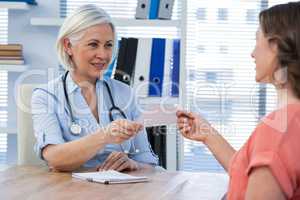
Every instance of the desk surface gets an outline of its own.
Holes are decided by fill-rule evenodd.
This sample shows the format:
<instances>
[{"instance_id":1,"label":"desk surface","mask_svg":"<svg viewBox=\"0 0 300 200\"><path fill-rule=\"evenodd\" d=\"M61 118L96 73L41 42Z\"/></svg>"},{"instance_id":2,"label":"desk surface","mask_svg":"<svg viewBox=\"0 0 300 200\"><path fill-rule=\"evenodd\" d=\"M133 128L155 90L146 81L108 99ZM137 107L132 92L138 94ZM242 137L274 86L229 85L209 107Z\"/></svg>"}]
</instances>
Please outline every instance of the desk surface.
<instances>
[{"instance_id":1,"label":"desk surface","mask_svg":"<svg viewBox=\"0 0 300 200\"><path fill-rule=\"evenodd\" d=\"M228 178L226 174L204 173L176 172L170 172L158 170L148 170L138 171L130 174L141 175L145 175L150 178L150 182L142 183L105 185L97 183L91 183L83 180L72 178L70 173L62 173L48 172L46 168L37 166L15 166L0 172L0 193L1 199L28 199L32 200L49 199L53 199L57 200L62 199L66 200L81 199L87 200L100 199L116 199L128 200L141 199L156 199L183 199L188 200L193 199L214 200L221 199L226 190Z\"/></svg>"}]
</instances>

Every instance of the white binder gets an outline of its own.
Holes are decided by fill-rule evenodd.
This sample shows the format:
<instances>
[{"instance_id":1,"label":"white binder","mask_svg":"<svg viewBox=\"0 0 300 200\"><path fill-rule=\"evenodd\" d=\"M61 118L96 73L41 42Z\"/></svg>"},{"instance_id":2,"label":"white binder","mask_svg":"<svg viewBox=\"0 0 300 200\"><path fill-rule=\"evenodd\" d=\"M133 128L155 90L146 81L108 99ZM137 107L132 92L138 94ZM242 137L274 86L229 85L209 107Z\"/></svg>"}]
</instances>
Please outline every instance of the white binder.
<instances>
[{"instance_id":1,"label":"white binder","mask_svg":"<svg viewBox=\"0 0 300 200\"><path fill-rule=\"evenodd\" d=\"M161 19L171 19L172 13L174 2L174 0L160 0L159 8L158 13L158 18Z\"/></svg>"},{"instance_id":2,"label":"white binder","mask_svg":"<svg viewBox=\"0 0 300 200\"><path fill-rule=\"evenodd\" d=\"M171 76L172 60L173 44L173 40L171 39L166 39L165 53L164 70L164 74L163 87L162 96L170 96L172 80L171 82Z\"/></svg>"},{"instance_id":3,"label":"white binder","mask_svg":"<svg viewBox=\"0 0 300 200\"><path fill-rule=\"evenodd\" d=\"M133 88L135 89L137 97L146 97L148 96L149 78L150 66L151 58L152 42L152 38L139 38L138 43L137 53L135 66L134 79Z\"/></svg>"},{"instance_id":4,"label":"white binder","mask_svg":"<svg viewBox=\"0 0 300 200\"><path fill-rule=\"evenodd\" d=\"M138 19L148 19L149 17L150 10L150 6L151 0L138 0L137 6L136 9L136 13L135 18Z\"/></svg>"}]
</instances>

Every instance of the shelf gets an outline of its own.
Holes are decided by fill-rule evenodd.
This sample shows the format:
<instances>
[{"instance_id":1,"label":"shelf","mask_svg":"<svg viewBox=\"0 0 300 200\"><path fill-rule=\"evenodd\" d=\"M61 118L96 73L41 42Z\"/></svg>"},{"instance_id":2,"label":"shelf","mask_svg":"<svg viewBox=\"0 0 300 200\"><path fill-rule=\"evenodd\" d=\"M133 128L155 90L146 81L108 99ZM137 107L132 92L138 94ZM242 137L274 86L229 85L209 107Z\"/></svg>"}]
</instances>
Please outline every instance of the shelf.
<instances>
[{"instance_id":1,"label":"shelf","mask_svg":"<svg viewBox=\"0 0 300 200\"><path fill-rule=\"evenodd\" d=\"M27 70L28 68L28 66L26 65L12 65L6 64L8 65L0 64L0 70L3 70L11 72L22 72Z\"/></svg>"},{"instance_id":2,"label":"shelf","mask_svg":"<svg viewBox=\"0 0 300 200\"><path fill-rule=\"evenodd\" d=\"M0 172L4 171L10 167L9 165L4 164L0 164Z\"/></svg>"},{"instance_id":3,"label":"shelf","mask_svg":"<svg viewBox=\"0 0 300 200\"><path fill-rule=\"evenodd\" d=\"M179 27L180 25L180 20L139 20L133 19L117 18L113 18L112 20L116 26L135 27ZM31 25L38 26L61 26L64 20L64 18L52 18L34 17L36 18L31 18Z\"/></svg>"},{"instance_id":4,"label":"shelf","mask_svg":"<svg viewBox=\"0 0 300 200\"><path fill-rule=\"evenodd\" d=\"M14 134L18 133L17 132L17 129L16 128L12 128L0 127L1 129L0 128L1 132L1 133Z\"/></svg>"},{"instance_id":5,"label":"shelf","mask_svg":"<svg viewBox=\"0 0 300 200\"><path fill-rule=\"evenodd\" d=\"M61 26L63 22L64 18L50 18L38 17L34 17L36 18L31 18L30 21L31 25L38 26Z\"/></svg>"},{"instance_id":6,"label":"shelf","mask_svg":"<svg viewBox=\"0 0 300 200\"><path fill-rule=\"evenodd\" d=\"M133 26L141 27L148 26L153 27L179 27L180 25L180 21L178 20L141 20L131 19L127 19L115 18L117 19L113 19L113 23L114 22L116 26L122 26L135 27Z\"/></svg>"},{"instance_id":7,"label":"shelf","mask_svg":"<svg viewBox=\"0 0 300 200\"><path fill-rule=\"evenodd\" d=\"M23 2L0 2L0 8L14 9L21 10L27 10L29 9L29 5L27 3Z\"/></svg>"},{"instance_id":8,"label":"shelf","mask_svg":"<svg viewBox=\"0 0 300 200\"><path fill-rule=\"evenodd\" d=\"M144 98L139 98L138 100L138 104L144 105L153 104L167 104L165 105L170 104L179 104L179 98L173 97L142 97Z\"/></svg>"}]
</instances>

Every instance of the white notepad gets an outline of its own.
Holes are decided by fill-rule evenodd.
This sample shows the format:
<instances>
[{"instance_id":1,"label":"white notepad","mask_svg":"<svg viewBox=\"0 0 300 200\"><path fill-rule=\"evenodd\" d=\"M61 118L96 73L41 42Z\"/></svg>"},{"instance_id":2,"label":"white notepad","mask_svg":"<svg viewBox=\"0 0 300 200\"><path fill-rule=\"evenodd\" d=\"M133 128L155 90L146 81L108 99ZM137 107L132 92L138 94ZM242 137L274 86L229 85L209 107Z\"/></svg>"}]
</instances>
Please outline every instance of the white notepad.
<instances>
[{"instance_id":1,"label":"white notepad","mask_svg":"<svg viewBox=\"0 0 300 200\"><path fill-rule=\"evenodd\" d=\"M145 182L150 180L147 177L143 176L134 176L123 173L113 170L107 170L109 171L96 172L76 173L72 173L72 177L77 178L91 182L103 183L104 184L130 183Z\"/></svg>"}]
</instances>

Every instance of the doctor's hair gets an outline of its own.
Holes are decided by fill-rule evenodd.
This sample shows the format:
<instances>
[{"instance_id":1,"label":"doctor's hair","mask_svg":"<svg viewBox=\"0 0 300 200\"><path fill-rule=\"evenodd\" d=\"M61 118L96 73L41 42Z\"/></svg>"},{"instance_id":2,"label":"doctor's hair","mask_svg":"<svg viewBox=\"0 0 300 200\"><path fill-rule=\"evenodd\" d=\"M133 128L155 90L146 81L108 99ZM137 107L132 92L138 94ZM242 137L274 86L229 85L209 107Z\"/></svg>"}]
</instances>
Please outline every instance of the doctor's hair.
<instances>
[{"instance_id":1,"label":"doctor's hair","mask_svg":"<svg viewBox=\"0 0 300 200\"><path fill-rule=\"evenodd\" d=\"M114 37L114 46L112 54L111 63L116 55L117 47L117 36L116 32L115 27L108 13L95 5L91 4L87 4L78 8L69 16L65 19L60 29L56 42L56 50L60 64L64 67L65 70L73 70L73 63L71 58L66 51L64 44L64 39L68 38L73 45L83 37L86 30L87 29L93 26L103 24L108 24L111 26Z\"/></svg>"},{"instance_id":2,"label":"doctor's hair","mask_svg":"<svg viewBox=\"0 0 300 200\"><path fill-rule=\"evenodd\" d=\"M291 2L289 3L276 5L272 7L262 11L259 15L260 28L265 36L267 37L270 44L276 44L278 51L277 59L281 68L287 68L287 82L291 88L294 94L298 98L300 98L300 28L299 24L300 20L300 1L296 2Z\"/></svg>"}]
</instances>

